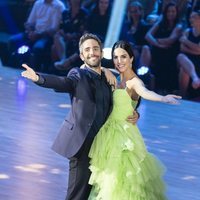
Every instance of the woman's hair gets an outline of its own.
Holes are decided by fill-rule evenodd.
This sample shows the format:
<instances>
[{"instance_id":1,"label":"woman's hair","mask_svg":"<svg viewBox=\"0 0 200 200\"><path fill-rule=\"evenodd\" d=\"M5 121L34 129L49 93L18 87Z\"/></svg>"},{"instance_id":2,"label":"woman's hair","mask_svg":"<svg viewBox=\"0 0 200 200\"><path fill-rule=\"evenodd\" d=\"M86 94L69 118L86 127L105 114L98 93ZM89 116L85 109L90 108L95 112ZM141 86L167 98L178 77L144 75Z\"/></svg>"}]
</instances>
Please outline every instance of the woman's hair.
<instances>
[{"instance_id":1,"label":"woman's hair","mask_svg":"<svg viewBox=\"0 0 200 200\"><path fill-rule=\"evenodd\" d=\"M140 20L141 19L142 19L144 15L144 10L142 4L138 1L133 1L135 2L130 2L129 7L128 5L129 10L131 7L137 7L141 12ZM128 11L128 18L133 24L133 20L131 16L130 15L130 11Z\"/></svg>"},{"instance_id":2,"label":"woman's hair","mask_svg":"<svg viewBox=\"0 0 200 200\"><path fill-rule=\"evenodd\" d=\"M160 25L164 27L165 28L169 27L168 26L167 13L170 7L175 7L177 15L176 13L176 17L174 23L174 28L179 21L179 15L178 8L176 4L172 2L171 2L167 4L166 5L164 8L163 13L163 17L160 23Z\"/></svg>"},{"instance_id":3,"label":"woman's hair","mask_svg":"<svg viewBox=\"0 0 200 200\"><path fill-rule=\"evenodd\" d=\"M96 4L94 8L93 9L94 12L99 14L100 13L99 8L99 4L100 0L96 0ZM104 15L110 15L111 13L111 0L109 0L109 4L107 10L106 9L106 14Z\"/></svg>"},{"instance_id":4,"label":"woman's hair","mask_svg":"<svg viewBox=\"0 0 200 200\"><path fill-rule=\"evenodd\" d=\"M114 50L118 48L124 49L128 54L130 57L131 58L133 58L132 68L134 71L135 73L135 67L134 69L135 63L135 58L133 50L131 44L128 42L123 40L119 40L121 41L118 41L113 45L111 53L112 55L112 61L113 59Z\"/></svg>"}]
</instances>

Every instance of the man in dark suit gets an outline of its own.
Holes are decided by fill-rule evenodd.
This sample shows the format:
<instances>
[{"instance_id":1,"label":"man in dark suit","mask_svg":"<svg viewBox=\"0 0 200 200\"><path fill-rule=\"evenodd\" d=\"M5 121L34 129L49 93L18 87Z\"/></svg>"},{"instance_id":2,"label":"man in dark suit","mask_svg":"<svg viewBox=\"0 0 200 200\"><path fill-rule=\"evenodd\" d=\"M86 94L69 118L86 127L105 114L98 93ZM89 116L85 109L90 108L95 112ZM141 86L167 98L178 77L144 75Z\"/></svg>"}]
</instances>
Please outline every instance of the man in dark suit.
<instances>
[{"instance_id":1,"label":"man in dark suit","mask_svg":"<svg viewBox=\"0 0 200 200\"><path fill-rule=\"evenodd\" d=\"M88 154L93 140L95 136L103 124L104 124L112 109L112 93L111 86L107 81L106 77L101 67L102 51L102 44L98 37L92 34L85 34L80 38L79 45L80 56L85 65L85 69L74 68L68 73L67 77L61 77L50 75L44 75L38 74L25 64L21 65L26 69L21 75L32 80L42 87L51 88L58 92L65 92L70 93L72 102L72 107L68 117L64 121L59 133L53 145L53 150L65 157L69 159L69 177L67 195L66 200L87 200L91 189L88 183L90 175ZM138 114L131 116L129 120L131 123L135 123L138 118Z\"/></svg>"}]
</instances>

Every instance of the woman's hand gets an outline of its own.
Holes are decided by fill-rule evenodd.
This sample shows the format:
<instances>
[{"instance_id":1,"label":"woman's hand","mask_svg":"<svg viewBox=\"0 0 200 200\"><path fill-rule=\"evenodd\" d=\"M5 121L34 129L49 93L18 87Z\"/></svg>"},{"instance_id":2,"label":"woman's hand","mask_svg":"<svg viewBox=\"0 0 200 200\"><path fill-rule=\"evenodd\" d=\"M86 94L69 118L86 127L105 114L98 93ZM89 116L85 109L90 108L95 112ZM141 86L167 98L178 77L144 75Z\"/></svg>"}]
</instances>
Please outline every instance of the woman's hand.
<instances>
[{"instance_id":1,"label":"woman's hand","mask_svg":"<svg viewBox=\"0 0 200 200\"><path fill-rule=\"evenodd\" d=\"M35 82L37 82L39 80L39 76L36 74L34 70L27 65L26 64L22 64L22 67L26 69L26 70L21 73L22 76Z\"/></svg>"},{"instance_id":2,"label":"woman's hand","mask_svg":"<svg viewBox=\"0 0 200 200\"><path fill-rule=\"evenodd\" d=\"M183 97L175 95L171 94L172 95L168 94L170 95L163 96L161 101L165 103L174 104L179 104L179 101L177 100L179 100Z\"/></svg>"}]
</instances>

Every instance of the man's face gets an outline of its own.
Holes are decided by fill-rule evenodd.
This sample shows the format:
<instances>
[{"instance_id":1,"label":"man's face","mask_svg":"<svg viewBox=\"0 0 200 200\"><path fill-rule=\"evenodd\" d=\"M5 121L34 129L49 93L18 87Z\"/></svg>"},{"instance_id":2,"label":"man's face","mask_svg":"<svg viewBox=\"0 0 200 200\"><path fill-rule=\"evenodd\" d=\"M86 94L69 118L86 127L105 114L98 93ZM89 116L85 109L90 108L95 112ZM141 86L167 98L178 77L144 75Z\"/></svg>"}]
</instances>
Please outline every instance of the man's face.
<instances>
[{"instance_id":1,"label":"man's face","mask_svg":"<svg viewBox=\"0 0 200 200\"><path fill-rule=\"evenodd\" d=\"M199 16L196 12L192 12L190 16L190 22L191 26L196 28L197 26L197 29L200 25L200 14Z\"/></svg>"},{"instance_id":2,"label":"man's face","mask_svg":"<svg viewBox=\"0 0 200 200\"><path fill-rule=\"evenodd\" d=\"M82 60L88 66L92 68L96 67L100 67L102 56L102 51L97 41L93 39L88 39L81 45L81 49L80 56Z\"/></svg>"}]
</instances>

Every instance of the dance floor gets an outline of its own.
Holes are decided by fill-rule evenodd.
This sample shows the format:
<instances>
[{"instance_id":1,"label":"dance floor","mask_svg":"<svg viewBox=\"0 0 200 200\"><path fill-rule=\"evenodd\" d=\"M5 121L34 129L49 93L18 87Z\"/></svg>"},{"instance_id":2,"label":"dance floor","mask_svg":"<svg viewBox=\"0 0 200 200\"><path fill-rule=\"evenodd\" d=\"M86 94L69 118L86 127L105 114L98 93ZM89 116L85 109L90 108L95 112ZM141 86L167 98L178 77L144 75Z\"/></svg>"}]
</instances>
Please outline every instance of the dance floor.
<instances>
[{"instance_id":1,"label":"dance floor","mask_svg":"<svg viewBox=\"0 0 200 200\"><path fill-rule=\"evenodd\" d=\"M56 136L63 119L70 109L70 102L68 94L60 94L48 89L40 88L33 83L24 79L20 76L21 70L7 67L0 65L0 200L64 200L66 192L68 173L68 163L67 159L61 157L51 150L51 146ZM200 200L200 103L192 102L181 100L179 105L170 105L143 100L139 110L141 116L138 125L145 140L148 150L153 153L165 164L167 171L166 170L165 180L168 186L167 194L170 200Z\"/></svg>"}]
</instances>

